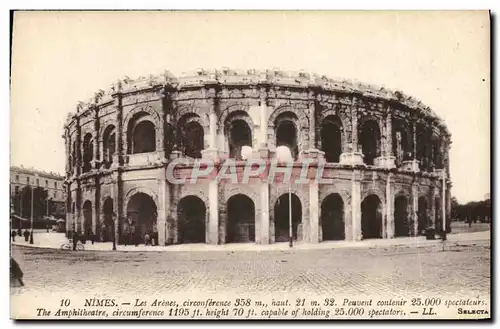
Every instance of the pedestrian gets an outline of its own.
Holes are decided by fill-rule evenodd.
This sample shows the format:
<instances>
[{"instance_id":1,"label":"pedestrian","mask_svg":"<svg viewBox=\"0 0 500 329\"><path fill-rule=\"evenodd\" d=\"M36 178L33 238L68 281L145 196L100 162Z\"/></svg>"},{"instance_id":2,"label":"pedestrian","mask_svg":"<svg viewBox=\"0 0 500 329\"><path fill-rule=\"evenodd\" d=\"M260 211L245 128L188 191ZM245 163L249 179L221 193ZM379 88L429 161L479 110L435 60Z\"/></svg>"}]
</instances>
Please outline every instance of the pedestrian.
<instances>
[{"instance_id":1,"label":"pedestrian","mask_svg":"<svg viewBox=\"0 0 500 329\"><path fill-rule=\"evenodd\" d=\"M144 242L146 246L150 245L151 243L150 244L151 239L150 235L147 233L145 233L144 238Z\"/></svg>"},{"instance_id":2,"label":"pedestrian","mask_svg":"<svg viewBox=\"0 0 500 329\"><path fill-rule=\"evenodd\" d=\"M27 229L26 229L23 234L25 239L25 242L28 242L29 241L30 233Z\"/></svg>"},{"instance_id":3,"label":"pedestrian","mask_svg":"<svg viewBox=\"0 0 500 329\"><path fill-rule=\"evenodd\" d=\"M23 273L19 265L15 260L15 259L11 257L10 260L10 286L13 287L17 287L24 286L23 279L22 281L23 276Z\"/></svg>"},{"instance_id":4,"label":"pedestrian","mask_svg":"<svg viewBox=\"0 0 500 329\"><path fill-rule=\"evenodd\" d=\"M78 234L75 229L74 231L73 229L73 240L72 238L73 246L73 251L77 250L76 249L77 244L78 240L79 236L78 238Z\"/></svg>"},{"instance_id":5,"label":"pedestrian","mask_svg":"<svg viewBox=\"0 0 500 329\"><path fill-rule=\"evenodd\" d=\"M16 231L13 230L11 233L12 241L15 242L15 238L17 234Z\"/></svg>"},{"instance_id":6,"label":"pedestrian","mask_svg":"<svg viewBox=\"0 0 500 329\"><path fill-rule=\"evenodd\" d=\"M20 228L19 227L17 232L18 236L20 236L21 238L22 234L22 229Z\"/></svg>"}]
</instances>

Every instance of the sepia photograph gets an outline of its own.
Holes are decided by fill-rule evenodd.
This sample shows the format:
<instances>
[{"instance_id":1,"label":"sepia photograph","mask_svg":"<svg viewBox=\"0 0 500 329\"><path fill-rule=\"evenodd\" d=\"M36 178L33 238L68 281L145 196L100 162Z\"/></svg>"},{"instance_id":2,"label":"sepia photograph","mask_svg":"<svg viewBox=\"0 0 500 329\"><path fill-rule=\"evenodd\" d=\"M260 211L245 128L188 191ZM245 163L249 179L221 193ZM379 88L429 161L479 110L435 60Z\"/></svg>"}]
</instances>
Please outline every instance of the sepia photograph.
<instances>
[{"instance_id":1,"label":"sepia photograph","mask_svg":"<svg viewBox=\"0 0 500 329\"><path fill-rule=\"evenodd\" d=\"M491 98L490 45L491 13L487 11L361 11L254 10L218 11L31 11L17 10L11 12L10 124L10 318L21 320L491 320Z\"/></svg>"}]
</instances>

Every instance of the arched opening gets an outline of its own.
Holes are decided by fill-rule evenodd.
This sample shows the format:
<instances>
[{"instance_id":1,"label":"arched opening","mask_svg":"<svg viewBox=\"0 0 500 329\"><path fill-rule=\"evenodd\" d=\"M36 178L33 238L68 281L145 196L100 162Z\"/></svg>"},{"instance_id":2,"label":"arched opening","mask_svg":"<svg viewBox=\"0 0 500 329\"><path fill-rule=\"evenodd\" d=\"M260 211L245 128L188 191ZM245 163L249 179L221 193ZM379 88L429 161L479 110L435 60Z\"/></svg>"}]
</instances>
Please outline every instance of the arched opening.
<instances>
[{"instance_id":1,"label":"arched opening","mask_svg":"<svg viewBox=\"0 0 500 329\"><path fill-rule=\"evenodd\" d=\"M202 151L204 148L204 132L203 127L199 123L195 121L187 122L183 127L183 147L184 153L187 157L196 158L202 158Z\"/></svg>"},{"instance_id":2,"label":"arched opening","mask_svg":"<svg viewBox=\"0 0 500 329\"><path fill-rule=\"evenodd\" d=\"M145 235L148 234L150 238L158 234L157 225L157 207L152 197L144 193L140 192L133 195L130 199L127 206L127 216L126 221L123 226L123 236L125 244L140 244L144 242Z\"/></svg>"},{"instance_id":3,"label":"arched opening","mask_svg":"<svg viewBox=\"0 0 500 329\"><path fill-rule=\"evenodd\" d=\"M412 134L405 122L401 119L394 119L393 122L392 149L396 164L397 167L401 166L402 162L407 160L411 160L413 155L412 156L411 138Z\"/></svg>"},{"instance_id":4,"label":"arched opening","mask_svg":"<svg viewBox=\"0 0 500 329\"><path fill-rule=\"evenodd\" d=\"M435 226L436 232L440 232L443 230L442 215L441 201L440 197L436 197L434 203L435 201Z\"/></svg>"},{"instance_id":5,"label":"arched opening","mask_svg":"<svg viewBox=\"0 0 500 329\"><path fill-rule=\"evenodd\" d=\"M274 209L275 238L275 242L282 242L289 241L289 231L290 211L289 207L290 203L289 200L289 193L280 196L276 202ZM294 193L291 196L292 232L292 236L295 241L302 236L301 228L302 216L302 209L300 200Z\"/></svg>"},{"instance_id":6,"label":"arched opening","mask_svg":"<svg viewBox=\"0 0 500 329\"><path fill-rule=\"evenodd\" d=\"M132 152L133 154L142 153L154 152L156 144L155 133L155 127L153 123L149 121L143 121L138 123L135 127L133 131Z\"/></svg>"},{"instance_id":7,"label":"arched opening","mask_svg":"<svg viewBox=\"0 0 500 329\"><path fill-rule=\"evenodd\" d=\"M432 144L433 152L433 164L435 169L443 169L443 163L441 154L440 149L440 144L438 139L434 139Z\"/></svg>"},{"instance_id":8,"label":"arched opening","mask_svg":"<svg viewBox=\"0 0 500 329\"><path fill-rule=\"evenodd\" d=\"M88 133L87 133L84 138L83 143L83 164L82 171L85 173L90 171L91 169L91 165L93 158L93 145L92 134Z\"/></svg>"},{"instance_id":9,"label":"arched opening","mask_svg":"<svg viewBox=\"0 0 500 329\"><path fill-rule=\"evenodd\" d=\"M408 213L408 209L407 211L408 203L407 198L403 196L400 196L395 199L394 213L395 235L397 237L409 236L410 226L409 228Z\"/></svg>"},{"instance_id":10,"label":"arched opening","mask_svg":"<svg viewBox=\"0 0 500 329\"><path fill-rule=\"evenodd\" d=\"M378 196L374 195L369 195L362 201L361 205L362 219L362 235L363 239L382 238L382 220L383 216L382 211L382 204Z\"/></svg>"},{"instance_id":11,"label":"arched opening","mask_svg":"<svg viewBox=\"0 0 500 329\"><path fill-rule=\"evenodd\" d=\"M181 243L205 243L206 239L206 207L204 202L199 197L193 196L186 196L180 200L178 205L179 241Z\"/></svg>"},{"instance_id":12,"label":"arched opening","mask_svg":"<svg viewBox=\"0 0 500 329\"><path fill-rule=\"evenodd\" d=\"M113 161L113 155L115 154L116 150L116 135L115 130L116 132L115 126L111 125L106 128L106 129L103 134L103 165L106 169L110 168Z\"/></svg>"},{"instance_id":13,"label":"arched opening","mask_svg":"<svg viewBox=\"0 0 500 329\"><path fill-rule=\"evenodd\" d=\"M321 205L321 217L322 237L323 241L332 240L345 240L344 206L343 201L340 195L336 193L327 196L324 200Z\"/></svg>"},{"instance_id":14,"label":"arched opening","mask_svg":"<svg viewBox=\"0 0 500 329\"><path fill-rule=\"evenodd\" d=\"M106 242L114 241L113 240L113 231L114 226L113 217L113 199L107 197L103 204L103 221L101 224L101 241Z\"/></svg>"},{"instance_id":15,"label":"arched opening","mask_svg":"<svg viewBox=\"0 0 500 329\"><path fill-rule=\"evenodd\" d=\"M368 165L373 165L376 157L380 156L380 132L379 127L376 121L372 120L367 120L362 126L360 136L360 140L362 147L362 151L364 158L364 163Z\"/></svg>"},{"instance_id":16,"label":"arched opening","mask_svg":"<svg viewBox=\"0 0 500 329\"><path fill-rule=\"evenodd\" d=\"M342 152L342 125L340 119L336 116L329 116L325 118L321 125L321 145L322 149L325 153L325 158L327 162L338 163Z\"/></svg>"},{"instance_id":17,"label":"arched opening","mask_svg":"<svg viewBox=\"0 0 500 329\"><path fill-rule=\"evenodd\" d=\"M227 225L227 236L226 240L228 243L235 242L255 242L255 208L254 203L248 196L241 194L237 194L228 199L227 206L227 216L228 220Z\"/></svg>"},{"instance_id":18,"label":"arched opening","mask_svg":"<svg viewBox=\"0 0 500 329\"><path fill-rule=\"evenodd\" d=\"M422 195L418 200L418 215L417 213L418 219L418 234L425 234L425 230L427 229L428 225L428 218L427 209L428 207L426 198Z\"/></svg>"},{"instance_id":19,"label":"arched opening","mask_svg":"<svg viewBox=\"0 0 500 329\"><path fill-rule=\"evenodd\" d=\"M276 147L285 146L289 148L291 152L294 159L297 159L298 154L297 133L297 128L295 122L297 122L297 119L293 113L287 113L280 114L275 121L276 132L275 130L276 138Z\"/></svg>"},{"instance_id":20,"label":"arched opening","mask_svg":"<svg viewBox=\"0 0 500 329\"><path fill-rule=\"evenodd\" d=\"M248 123L241 119L235 119L237 120L230 121L228 130L229 134L228 143L229 141L229 156L237 160L242 160L242 147L247 146L252 147L252 133Z\"/></svg>"},{"instance_id":21,"label":"arched opening","mask_svg":"<svg viewBox=\"0 0 500 329\"><path fill-rule=\"evenodd\" d=\"M88 200L84 202L83 207L82 207L84 232L81 232L88 235L92 234L92 205L91 201Z\"/></svg>"}]
</instances>

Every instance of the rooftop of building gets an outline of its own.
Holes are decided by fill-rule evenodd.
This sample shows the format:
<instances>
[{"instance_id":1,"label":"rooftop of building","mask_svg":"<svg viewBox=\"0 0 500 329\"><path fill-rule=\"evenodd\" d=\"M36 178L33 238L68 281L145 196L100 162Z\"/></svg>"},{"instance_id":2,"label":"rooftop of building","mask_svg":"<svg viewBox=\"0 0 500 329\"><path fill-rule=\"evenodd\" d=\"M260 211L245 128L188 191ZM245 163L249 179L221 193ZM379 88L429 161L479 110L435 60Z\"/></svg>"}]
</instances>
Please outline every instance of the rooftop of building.
<instances>
[{"instance_id":1,"label":"rooftop of building","mask_svg":"<svg viewBox=\"0 0 500 329\"><path fill-rule=\"evenodd\" d=\"M58 173L54 172L49 172L41 170L31 167L28 168L21 165L22 166L11 166L9 171L13 172L27 174L34 175L38 174L41 177L55 179L60 180L64 180L64 176Z\"/></svg>"}]
</instances>

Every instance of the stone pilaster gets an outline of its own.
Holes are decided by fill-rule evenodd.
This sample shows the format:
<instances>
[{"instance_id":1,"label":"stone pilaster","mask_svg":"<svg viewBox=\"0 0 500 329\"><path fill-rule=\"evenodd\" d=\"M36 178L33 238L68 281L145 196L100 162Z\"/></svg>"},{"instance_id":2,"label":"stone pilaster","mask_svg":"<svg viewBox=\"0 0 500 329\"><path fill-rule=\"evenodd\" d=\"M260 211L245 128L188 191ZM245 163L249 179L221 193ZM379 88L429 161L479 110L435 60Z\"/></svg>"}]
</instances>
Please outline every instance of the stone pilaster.
<instances>
[{"instance_id":1,"label":"stone pilaster","mask_svg":"<svg viewBox=\"0 0 500 329\"><path fill-rule=\"evenodd\" d=\"M310 230L309 228L310 233L309 235L311 243L320 243L320 236L319 213L319 186L317 180L311 180L309 183L309 218Z\"/></svg>"},{"instance_id":2,"label":"stone pilaster","mask_svg":"<svg viewBox=\"0 0 500 329\"><path fill-rule=\"evenodd\" d=\"M179 242L178 225L178 204L180 197L179 189L179 185L175 184L167 184L167 192L168 206L165 206L167 211L165 240L165 245L175 244Z\"/></svg>"},{"instance_id":3,"label":"stone pilaster","mask_svg":"<svg viewBox=\"0 0 500 329\"><path fill-rule=\"evenodd\" d=\"M114 168L118 167L123 164L124 147L123 142L123 113L122 100L121 87L121 83L118 83L118 88L117 93L113 94L115 111L116 133L116 150L113 156L113 162L112 167Z\"/></svg>"},{"instance_id":4,"label":"stone pilaster","mask_svg":"<svg viewBox=\"0 0 500 329\"><path fill-rule=\"evenodd\" d=\"M361 187L360 174L359 170L352 170L351 187L351 223L352 241L358 241L362 240L361 205Z\"/></svg>"},{"instance_id":5,"label":"stone pilaster","mask_svg":"<svg viewBox=\"0 0 500 329\"><path fill-rule=\"evenodd\" d=\"M165 245L167 240L167 216L169 205L168 194L167 183L166 179L159 179L158 182L159 193L158 194L159 200L158 209L157 216L158 214L157 221L158 241L158 245Z\"/></svg>"},{"instance_id":6,"label":"stone pilaster","mask_svg":"<svg viewBox=\"0 0 500 329\"><path fill-rule=\"evenodd\" d=\"M262 244L267 244L271 243L270 234L270 224L269 193L269 183L265 180L263 180L259 183L260 187L260 209L261 211L259 221L260 219L260 232L259 239L255 242ZM258 236L256 233L256 237Z\"/></svg>"},{"instance_id":7,"label":"stone pilaster","mask_svg":"<svg viewBox=\"0 0 500 329\"><path fill-rule=\"evenodd\" d=\"M401 169L404 170L410 171L417 172L420 170L419 160L417 158L417 135L416 133L417 129L416 124L414 121L412 124L412 150L413 156L411 160L407 160L402 162Z\"/></svg>"},{"instance_id":8,"label":"stone pilaster","mask_svg":"<svg viewBox=\"0 0 500 329\"><path fill-rule=\"evenodd\" d=\"M209 203L209 211L208 226L209 224L208 232L207 243L212 244L219 244L219 194L217 181L214 179L209 182L209 191L208 195Z\"/></svg>"},{"instance_id":9,"label":"stone pilaster","mask_svg":"<svg viewBox=\"0 0 500 329\"><path fill-rule=\"evenodd\" d=\"M99 233L100 221L99 222L101 210L100 209L101 205L100 204L100 190L99 186L100 186L98 177L95 177L95 186L93 194L92 211L92 230L94 234L98 234Z\"/></svg>"},{"instance_id":10,"label":"stone pilaster","mask_svg":"<svg viewBox=\"0 0 500 329\"><path fill-rule=\"evenodd\" d=\"M356 165L363 165L363 154L359 152L358 137L358 111L357 106L354 100L351 109L351 126L352 124L351 140L346 142L351 145L348 151L341 154L340 157L340 163L343 164L355 166Z\"/></svg>"},{"instance_id":11,"label":"stone pilaster","mask_svg":"<svg viewBox=\"0 0 500 329\"><path fill-rule=\"evenodd\" d=\"M92 165L92 169L99 169L100 165L100 142L101 136L99 136L99 126L100 128L99 119L99 110L96 106L93 110L94 110L94 127L92 135L93 135L93 154Z\"/></svg>"},{"instance_id":12,"label":"stone pilaster","mask_svg":"<svg viewBox=\"0 0 500 329\"><path fill-rule=\"evenodd\" d=\"M410 236L418 236L418 205L419 187L417 183L413 181L412 187L411 200L412 204L411 211L410 224L411 224L409 228L410 230Z\"/></svg>"},{"instance_id":13,"label":"stone pilaster","mask_svg":"<svg viewBox=\"0 0 500 329\"><path fill-rule=\"evenodd\" d=\"M375 159L374 160L374 164L377 166L390 169L391 168L395 168L396 166L395 161L397 160L393 154L393 146L392 133L393 135L392 126L392 116L391 109L389 106L385 115L384 134L383 132L384 138L382 139L381 152L381 156Z\"/></svg>"},{"instance_id":14,"label":"stone pilaster","mask_svg":"<svg viewBox=\"0 0 500 329\"><path fill-rule=\"evenodd\" d=\"M261 87L260 92L260 140L261 142L259 146L259 149L267 149L268 145L267 144L267 138L268 122L267 99L267 92L265 88Z\"/></svg>"},{"instance_id":15,"label":"stone pilaster","mask_svg":"<svg viewBox=\"0 0 500 329\"><path fill-rule=\"evenodd\" d=\"M121 177L121 172L117 171L113 173L111 194L113 201L114 217L113 215L114 225L115 242L118 244L120 240L120 224L124 215L123 210L123 204L122 197L123 199L121 188L122 188Z\"/></svg>"},{"instance_id":16,"label":"stone pilaster","mask_svg":"<svg viewBox=\"0 0 500 329\"><path fill-rule=\"evenodd\" d=\"M386 184L386 198L385 213L386 219L383 223L383 228L385 226L383 237L384 238L390 239L394 238L395 223L394 222L394 193L392 183L392 173L388 173Z\"/></svg>"}]
</instances>

